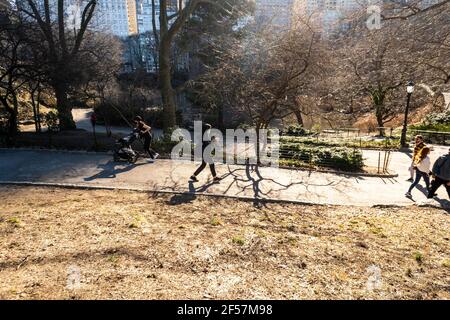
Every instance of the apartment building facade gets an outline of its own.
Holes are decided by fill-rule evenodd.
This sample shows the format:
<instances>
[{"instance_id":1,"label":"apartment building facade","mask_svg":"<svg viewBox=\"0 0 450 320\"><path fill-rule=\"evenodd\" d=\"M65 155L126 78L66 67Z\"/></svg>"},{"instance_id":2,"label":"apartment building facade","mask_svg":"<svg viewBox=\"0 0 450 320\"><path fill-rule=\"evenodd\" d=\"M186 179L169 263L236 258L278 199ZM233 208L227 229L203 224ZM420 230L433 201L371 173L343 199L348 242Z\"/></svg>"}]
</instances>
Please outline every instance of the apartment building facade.
<instances>
[{"instance_id":1,"label":"apartment building facade","mask_svg":"<svg viewBox=\"0 0 450 320\"><path fill-rule=\"evenodd\" d=\"M255 0L255 20L258 26L270 25L277 28L287 29L291 27L292 20L293 16L295 0Z\"/></svg>"},{"instance_id":2,"label":"apartment building facade","mask_svg":"<svg viewBox=\"0 0 450 320\"><path fill-rule=\"evenodd\" d=\"M98 31L110 33L122 38L138 33L136 4L136 0L98 0L96 11L92 20L91 27L92 28ZM83 2L79 7L84 8ZM82 1L86 4L86 0Z\"/></svg>"},{"instance_id":3,"label":"apartment building facade","mask_svg":"<svg viewBox=\"0 0 450 320\"><path fill-rule=\"evenodd\" d=\"M96 5L95 12L90 24L90 28L97 31L114 34L119 37L125 37L138 33L136 6L136 0L98 0ZM90 0L64 0L65 23L67 28L76 28L80 26L83 11ZM56 21L58 17L57 12L58 0L49 0L50 14L51 19ZM44 0L34 0L40 11L44 14ZM28 6L27 1L23 0L16 0L24 6Z\"/></svg>"},{"instance_id":4,"label":"apartment building facade","mask_svg":"<svg viewBox=\"0 0 450 320\"><path fill-rule=\"evenodd\" d=\"M137 6L137 22L139 33L153 32L153 18L152 11L153 9L152 0L136 0ZM175 14L178 10L179 3L178 0L168 0L167 11L169 16ZM156 30L160 30L160 22L159 18L160 14L160 7L159 0L155 0L155 9L154 7L155 15L155 22ZM184 4L184 1L181 3Z\"/></svg>"}]
</instances>

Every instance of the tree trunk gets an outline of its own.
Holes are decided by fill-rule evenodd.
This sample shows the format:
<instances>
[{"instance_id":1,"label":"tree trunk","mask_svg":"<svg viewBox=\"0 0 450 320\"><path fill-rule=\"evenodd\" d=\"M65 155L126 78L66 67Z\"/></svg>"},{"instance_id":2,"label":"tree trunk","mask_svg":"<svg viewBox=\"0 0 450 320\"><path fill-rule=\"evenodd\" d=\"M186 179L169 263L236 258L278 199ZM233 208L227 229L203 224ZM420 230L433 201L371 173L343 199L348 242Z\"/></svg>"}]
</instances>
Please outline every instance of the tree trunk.
<instances>
[{"instance_id":1,"label":"tree trunk","mask_svg":"<svg viewBox=\"0 0 450 320\"><path fill-rule=\"evenodd\" d=\"M176 123L176 113L175 92L172 86L171 81L171 74L170 51L171 44L170 40L163 37L160 44L159 67L159 75L161 88L161 92L163 103L164 117L163 121L164 125L164 132L168 132L170 129L175 127Z\"/></svg>"},{"instance_id":2,"label":"tree trunk","mask_svg":"<svg viewBox=\"0 0 450 320\"><path fill-rule=\"evenodd\" d=\"M32 98L33 114L34 121L35 125L35 132L38 133L39 131L38 124L37 113L37 109L33 98Z\"/></svg>"},{"instance_id":3,"label":"tree trunk","mask_svg":"<svg viewBox=\"0 0 450 320\"><path fill-rule=\"evenodd\" d=\"M31 100L33 112L33 114L35 125L35 129L36 133L40 132L40 124L38 112L39 96L36 102L35 95L35 91L39 89L33 89L31 92Z\"/></svg>"},{"instance_id":4,"label":"tree trunk","mask_svg":"<svg viewBox=\"0 0 450 320\"><path fill-rule=\"evenodd\" d=\"M293 111L296 117L298 124L298 125L303 127L304 126L304 122L303 120L301 111L297 109L294 109Z\"/></svg>"},{"instance_id":5,"label":"tree trunk","mask_svg":"<svg viewBox=\"0 0 450 320\"><path fill-rule=\"evenodd\" d=\"M14 145L16 136L18 130L17 117L18 119L17 113L18 115L18 105L17 100L14 96L13 98L13 102L14 106L12 107L9 105L6 99L1 99L2 104L4 105L6 110L9 114L8 123L8 137L7 141L8 145Z\"/></svg>"},{"instance_id":6,"label":"tree trunk","mask_svg":"<svg viewBox=\"0 0 450 320\"><path fill-rule=\"evenodd\" d=\"M152 0L152 29L154 38L155 48L153 48L153 56L155 71L158 72L159 68L158 57L157 52L159 52L159 40L158 31L156 25L156 13L155 0Z\"/></svg>"},{"instance_id":7,"label":"tree trunk","mask_svg":"<svg viewBox=\"0 0 450 320\"><path fill-rule=\"evenodd\" d=\"M41 125L40 103L41 96L41 92L39 89L38 93L37 100L36 110L37 114L36 122L37 121L38 130L39 134L42 130Z\"/></svg>"},{"instance_id":8,"label":"tree trunk","mask_svg":"<svg viewBox=\"0 0 450 320\"><path fill-rule=\"evenodd\" d=\"M59 126L60 130L71 130L76 128L75 122L74 122L72 114L72 107L68 99L67 93L68 89L66 85L61 83L57 83L54 87L55 94L56 96L58 115L59 122Z\"/></svg>"},{"instance_id":9,"label":"tree trunk","mask_svg":"<svg viewBox=\"0 0 450 320\"><path fill-rule=\"evenodd\" d=\"M256 132L256 155L257 165L258 167L261 163L260 158L260 134L259 136L260 130L260 125L259 122L256 126L255 130Z\"/></svg>"},{"instance_id":10,"label":"tree trunk","mask_svg":"<svg viewBox=\"0 0 450 320\"><path fill-rule=\"evenodd\" d=\"M18 130L17 119L17 113L15 110L11 109L7 109L9 113L8 126L8 135L12 138L15 136Z\"/></svg>"},{"instance_id":11,"label":"tree trunk","mask_svg":"<svg viewBox=\"0 0 450 320\"><path fill-rule=\"evenodd\" d=\"M385 136L384 124L383 115L382 111L383 107L382 105L377 105L376 108L376 118L379 129L380 136L383 137Z\"/></svg>"},{"instance_id":12,"label":"tree trunk","mask_svg":"<svg viewBox=\"0 0 450 320\"><path fill-rule=\"evenodd\" d=\"M225 129L224 120L224 109L222 103L218 108L218 116L217 123L218 127L220 130L224 130Z\"/></svg>"},{"instance_id":13,"label":"tree trunk","mask_svg":"<svg viewBox=\"0 0 450 320\"><path fill-rule=\"evenodd\" d=\"M164 114L164 131L167 132L176 125L176 108L174 91L171 84L171 65L170 61L171 49L171 45L176 35L182 28L185 23L186 23L201 1L199 0L194 0L186 1L183 9L180 5L178 9L178 17L171 24L169 29L169 18L167 9L168 1L166 0L160 0L160 26L159 61L159 69L161 92L163 102ZM178 4L182 4L181 0Z\"/></svg>"}]
</instances>

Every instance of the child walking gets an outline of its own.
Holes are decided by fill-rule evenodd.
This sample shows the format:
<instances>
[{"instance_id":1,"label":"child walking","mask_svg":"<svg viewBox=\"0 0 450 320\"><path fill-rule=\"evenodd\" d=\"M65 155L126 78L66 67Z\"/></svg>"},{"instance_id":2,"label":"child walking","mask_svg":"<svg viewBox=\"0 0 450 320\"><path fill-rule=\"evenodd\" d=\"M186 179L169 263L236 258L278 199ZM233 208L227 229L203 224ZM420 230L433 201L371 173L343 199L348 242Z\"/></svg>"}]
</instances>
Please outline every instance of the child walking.
<instances>
[{"instance_id":1,"label":"child walking","mask_svg":"<svg viewBox=\"0 0 450 320\"><path fill-rule=\"evenodd\" d=\"M416 173L416 177L405 196L409 198L412 198L411 192L413 188L417 186L422 178L425 180L426 187L428 191L430 187L430 179L429 175L431 166L431 161L429 156L430 148L425 146L421 150L419 154L414 163L414 169Z\"/></svg>"}]
</instances>

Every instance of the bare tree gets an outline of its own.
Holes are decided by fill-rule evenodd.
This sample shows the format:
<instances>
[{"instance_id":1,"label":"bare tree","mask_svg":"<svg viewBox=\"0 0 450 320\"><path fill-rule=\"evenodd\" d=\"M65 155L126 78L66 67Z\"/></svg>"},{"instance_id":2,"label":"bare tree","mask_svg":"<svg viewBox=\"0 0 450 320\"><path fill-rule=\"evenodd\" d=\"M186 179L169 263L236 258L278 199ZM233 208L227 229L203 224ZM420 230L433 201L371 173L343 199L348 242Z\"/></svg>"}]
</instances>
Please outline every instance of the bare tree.
<instances>
[{"instance_id":1,"label":"bare tree","mask_svg":"<svg viewBox=\"0 0 450 320\"><path fill-rule=\"evenodd\" d=\"M434 99L439 98L444 91L450 90L450 23L450 1L442 6L440 11L430 11L416 16L409 19L405 24L410 34L409 48L414 54L411 55L411 59L416 59L418 63L416 77L421 78L423 84L430 92Z\"/></svg>"},{"instance_id":2,"label":"bare tree","mask_svg":"<svg viewBox=\"0 0 450 320\"><path fill-rule=\"evenodd\" d=\"M260 129L268 128L272 121L276 119L282 119L292 114L308 74L318 69L322 55L318 40L314 33L305 28L301 30L288 32L284 34L266 30L246 36L244 39L230 39L230 43L223 47L215 49L223 51L219 57L220 63L209 70L197 83L203 97L208 97L211 105L223 104L229 110L237 116L243 115L253 126L258 134ZM259 140L257 140L256 151L259 160Z\"/></svg>"},{"instance_id":3,"label":"bare tree","mask_svg":"<svg viewBox=\"0 0 450 320\"><path fill-rule=\"evenodd\" d=\"M26 87L27 71L31 71L31 65L29 59L30 55L27 49L27 35L32 33L32 29L27 26L20 18L11 11L8 11L8 18L2 26L0 30L0 103L6 111L8 115L8 131L10 136L13 137L17 131L19 96L22 90Z\"/></svg>"},{"instance_id":4,"label":"bare tree","mask_svg":"<svg viewBox=\"0 0 450 320\"><path fill-rule=\"evenodd\" d=\"M450 0L439 0L432 4L425 0L419 0L403 1L399 2L394 0L385 1L381 15L381 17L384 21L393 20L406 20L413 17L426 13L435 12L445 10L446 6L450 3Z\"/></svg>"},{"instance_id":5,"label":"bare tree","mask_svg":"<svg viewBox=\"0 0 450 320\"><path fill-rule=\"evenodd\" d=\"M172 85L171 78L171 59L172 47L177 34L181 31L183 27L192 17L195 13L198 7L203 4L209 4L232 15L233 8L229 5L228 1L210 0L159 0L160 6L160 19L159 52L159 78L164 110L164 130L166 131L176 125L176 113L175 92ZM173 8L176 3L177 11L173 14L169 16L169 5Z\"/></svg>"},{"instance_id":6,"label":"bare tree","mask_svg":"<svg viewBox=\"0 0 450 320\"><path fill-rule=\"evenodd\" d=\"M335 52L341 66L336 72L345 74L340 79L347 79L338 88L346 87L352 91L365 95L370 98L371 104L370 109L374 114L380 131L380 135L384 135L384 125L398 115L399 109L404 104L398 101L399 88L403 89L406 82L412 77L416 62L408 58L411 53L403 40L399 35L403 26L399 21L385 22L382 29L369 31L362 28L358 29L360 36L356 36L352 33L341 38L341 49ZM349 73L354 76L348 77ZM400 99L405 96L400 95Z\"/></svg>"},{"instance_id":7,"label":"bare tree","mask_svg":"<svg viewBox=\"0 0 450 320\"><path fill-rule=\"evenodd\" d=\"M122 41L112 35L100 33L91 34L86 39L80 53L79 65L81 69L85 70L84 78L81 84L80 89L78 94L81 99L89 102L93 105L105 105L107 100L118 92L117 78L123 66L123 56L124 48ZM100 116L104 119L107 132L110 136L108 110L100 109Z\"/></svg>"},{"instance_id":8,"label":"bare tree","mask_svg":"<svg viewBox=\"0 0 450 320\"><path fill-rule=\"evenodd\" d=\"M385 134L382 127L401 113L405 105L405 85L408 80L414 80L419 90L415 92L414 105L418 105L424 102L424 98L428 93L438 98L440 94L447 86L450 72L449 63L449 15L450 2L445 0L440 1L433 5L427 5L425 1L419 0L414 0L407 3L390 2L385 3L383 8L381 29L370 30L365 27L366 12L353 12L350 18L351 28L330 41L335 45L334 54L334 93L341 102L348 104L354 114L359 114L371 111L375 116L381 135Z\"/></svg>"},{"instance_id":9,"label":"bare tree","mask_svg":"<svg viewBox=\"0 0 450 320\"><path fill-rule=\"evenodd\" d=\"M49 89L42 77L38 74L36 74L31 77L27 77L27 83L26 90L28 93L33 113L33 118L35 125L35 132L42 132L42 121L40 107L42 103L44 94L48 94Z\"/></svg>"},{"instance_id":10,"label":"bare tree","mask_svg":"<svg viewBox=\"0 0 450 320\"><path fill-rule=\"evenodd\" d=\"M67 5L66 0L58 0L54 8L49 0L44 0L41 7L37 0L21 0L17 2L17 7L20 13L28 20L34 21L46 40L41 45L46 54L48 61L48 68L47 72L51 86L52 86L56 96L60 129L71 129L76 127L71 112L72 106L68 97L69 87L74 76L75 62L78 56L90 22L92 18L97 4L97 0L90 0L86 2L81 15L81 23L78 29L72 30L66 29L65 16L65 9ZM56 15L56 22L54 18Z\"/></svg>"}]
</instances>

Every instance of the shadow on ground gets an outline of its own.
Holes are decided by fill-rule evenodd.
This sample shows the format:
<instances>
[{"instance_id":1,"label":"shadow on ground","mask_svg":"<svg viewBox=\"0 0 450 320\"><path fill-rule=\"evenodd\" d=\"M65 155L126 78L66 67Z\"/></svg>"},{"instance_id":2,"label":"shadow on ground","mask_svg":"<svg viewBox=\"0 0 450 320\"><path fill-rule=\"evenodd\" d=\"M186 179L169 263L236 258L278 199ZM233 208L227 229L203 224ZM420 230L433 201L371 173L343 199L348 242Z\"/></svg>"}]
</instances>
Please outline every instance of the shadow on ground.
<instances>
[{"instance_id":1,"label":"shadow on ground","mask_svg":"<svg viewBox=\"0 0 450 320\"><path fill-rule=\"evenodd\" d=\"M102 170L98 173L90 177L84 178L84 181L90 182L99 179L103 179L116 178L117 176L118 175L123 173L128 172L136 168L136 167L144 165L146 163L135 164L123 163L115 162L111 160L105 164L100 164L99 163L98 168Z\"/></svg>"},{"instance_id":2,"label":"shadow on ground","mask_svg":"<svg viewBox=\"0 0 450 320\"><path fill-rule=\"evenodd\" d=\"M279 183L276 178L266 177L261 172L259 166L248 164L238 168L227 167L227 172L219 176L221 179L221 190L219 193L223 195L244 196L253 199L253 205L258 208L265 206L268 199L277 197L282 191L287 190L293 186L298 185L302 185L305 189L306 193L310 193L311 196L319 197L324 197L327 195L320 195L309 190L310 186L321 186L325 187L342 185L345 190L345 182L343 178L337 181L331 181L321 184L303 180L286 183ZM192 202L197 197L194 195L205 193L215 184L210 177L204 185L198 187L191 181L188 182L187 191L173 196L167 203L171 205L178 205ZM169 191L176 192L181 190L185 190L185 186L173 174L168 178L169 186L163 189ZM238 189L237 194L230 190L234 187Z\"/></svg>"}]
</instances>

